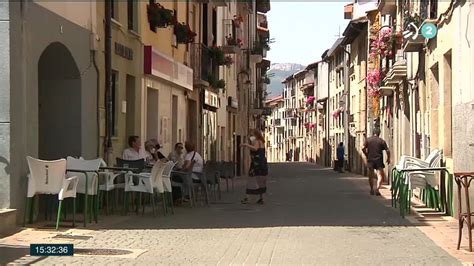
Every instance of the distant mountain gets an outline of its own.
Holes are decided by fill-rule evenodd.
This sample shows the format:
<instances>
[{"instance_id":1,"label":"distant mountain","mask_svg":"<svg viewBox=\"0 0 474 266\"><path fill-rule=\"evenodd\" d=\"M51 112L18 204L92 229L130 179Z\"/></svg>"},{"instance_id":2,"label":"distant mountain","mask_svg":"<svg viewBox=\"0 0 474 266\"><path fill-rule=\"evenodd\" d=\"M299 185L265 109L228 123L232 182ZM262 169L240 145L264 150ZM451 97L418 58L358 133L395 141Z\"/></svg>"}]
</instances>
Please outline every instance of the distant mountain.
<instances>
[{"instance_id":1,"label":"distant mountain","mask_svg":"<svg viewBox=\"0 0 474 266\"><path fill-rule=\"evenodd\" d=\"M286 78L292 74L304 69L305 67L304 65L293 63L273 63L270 68L268 72L271 82L268 86L268 97L272 97L277 96L281 94L283 89L283 85L281 82Z\"/></svg>"}]
</instances>

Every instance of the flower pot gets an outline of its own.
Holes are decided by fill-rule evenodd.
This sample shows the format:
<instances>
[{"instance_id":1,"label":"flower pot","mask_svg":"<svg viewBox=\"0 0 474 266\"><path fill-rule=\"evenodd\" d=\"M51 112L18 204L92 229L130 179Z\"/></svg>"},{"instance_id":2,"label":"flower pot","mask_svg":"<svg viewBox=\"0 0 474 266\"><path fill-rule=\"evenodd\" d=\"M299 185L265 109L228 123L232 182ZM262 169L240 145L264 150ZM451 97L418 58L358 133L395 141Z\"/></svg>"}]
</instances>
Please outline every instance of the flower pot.
<instances>
[{"instance_id":1,"label":"flower pot","mask_svg":"<svg viewBox=\"0 0 474 266\"><path fill-rule=\"evenodd\" d=\"M147 11L148 19L150 26L150 28L165 28L173 24L174 13L173 10L170 10L165 8L158 3L154 3L147 6Z\"/></svg>"}]
</instances>

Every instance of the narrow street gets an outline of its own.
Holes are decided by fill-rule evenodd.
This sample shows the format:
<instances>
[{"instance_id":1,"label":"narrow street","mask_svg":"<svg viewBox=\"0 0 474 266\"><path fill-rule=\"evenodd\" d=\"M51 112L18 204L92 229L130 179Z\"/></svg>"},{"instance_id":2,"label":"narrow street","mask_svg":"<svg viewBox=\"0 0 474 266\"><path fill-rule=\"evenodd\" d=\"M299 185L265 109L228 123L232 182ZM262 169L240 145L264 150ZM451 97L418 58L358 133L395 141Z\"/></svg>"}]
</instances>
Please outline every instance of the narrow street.
<instances>
[{"instance_id":1,"label":"narrow street","mask_svg":"<svg viewBox=\"0 0 474 266\"><path fill-rule=\"evenodd\" d=\"M130 214L126 217L118 216L105 217L99 224L107 230L100 229L88 232L93 238L75 243L75 248L101 248L132 249L139 252L139 257L121 258L110 256L51 257L35 261L39 263L84 264L198 264L202 265L257 264L292 265L296 264L355 265L396 265L417 264L454 265L460 263L437 246L420 231L399 216L397 210L389 207L383 198L369 195L365 178L347 174L341 174L306 163L274 164L270 166L269 193L265 206L239 204L244 184L243 180L237 180L234 193L223 191L222 200L207 207L199 207L192 209L185 207L176 208L175 215L166 217L160 216L153 218L149 212L145 216Z\"/></svg>"}]
</instances>

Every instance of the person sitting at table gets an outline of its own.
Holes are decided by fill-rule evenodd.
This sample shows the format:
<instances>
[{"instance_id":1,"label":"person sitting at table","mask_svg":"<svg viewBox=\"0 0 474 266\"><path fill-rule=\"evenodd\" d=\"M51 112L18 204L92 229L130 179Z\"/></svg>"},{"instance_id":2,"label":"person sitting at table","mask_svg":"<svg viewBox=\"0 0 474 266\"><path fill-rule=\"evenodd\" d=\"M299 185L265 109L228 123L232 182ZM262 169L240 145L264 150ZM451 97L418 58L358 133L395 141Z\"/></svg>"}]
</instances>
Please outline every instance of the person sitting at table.
<instances>
[{"instance_id":1,"label":"person sitting at table","mask_svg":"<svg viewBox=\"0 0 474 266\"><path fill-rule=\"evenodd\" d=\"M122 159L127 160L133 161L137 160L144 159L146 160L148 156L147 152L141 147L141 140L139 136L131 136L128 138L128 142L129 148L125 149L122 155Z\"/></svg>"},{"instance_id":2,"label":"person sitting at table","mask_svg":"<svg viewBox=\"0 0 474 266\"><path fill-rule=\"evenodd\" d=\"M182 167L179 171L186 172L191 172L191 176L194 183L199 183L200 179L198 175L203 172L203 167L204 163L203 159L201 155L195 151L195 145L190 142L185 142L185 148L187 152L184 158L184 162ZM181 193L183 194L185 203L189 200L190 196L188 193L188 184L184 181L182 176L178 175L173 175L172 178L173 182L182 183L184 191L180 191L177 189L173 188L173 199L176 200L181 198Z\"/></svg>"},{"instance_id":3,"label":"person sitting at table","mask_svg":"<svg viewBox=\"0 0 474 266\"><path fill-rule=\"evenodd\" d=\"M145 149L147 153L148 157L147 158L147 163L151 165L158 161L162 161L165 162L166 160L166 158L159 150L161 147L156 140L157 139L152 139L145 142Z\"/></svg>"},{"instance_id":4,"label":"person sitting at table","mask_svg":"<svg viewBox=\"0 0 474 266\"><path fill-rule=\"evenodd\" d=\"M200 180L199 175L203 173L204 163L203 159L201 155L195 151L195 146L193 143L189 142L185 142L185 148L187 152L184 159L184 163L182 168L185 172L186 171L193 173L191 174L193 181L198 181Z\"/></svg>"},{"instance_id":5,"label":"person sitting at table","mask_svg":"<svg viewBox=\"0 0 474 266\"><path fill-rule=\"evenodd\" d=\"M183 153L184 149L184 145L181 143L176 143L174 147L174 150L169 154L168 159L169 160L174 162L175 164L176 162L175 169L176 170L178 170L182 168L184 163Z\"/></svg>"}]
</instances>

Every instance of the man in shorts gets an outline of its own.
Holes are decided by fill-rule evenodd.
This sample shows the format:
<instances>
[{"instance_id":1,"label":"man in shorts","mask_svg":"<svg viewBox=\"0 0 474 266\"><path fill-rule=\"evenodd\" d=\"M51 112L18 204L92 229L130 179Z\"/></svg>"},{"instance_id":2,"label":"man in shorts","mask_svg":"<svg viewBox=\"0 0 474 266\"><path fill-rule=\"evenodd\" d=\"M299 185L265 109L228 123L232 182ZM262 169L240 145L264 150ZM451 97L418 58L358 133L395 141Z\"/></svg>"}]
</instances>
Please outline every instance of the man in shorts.
<instances>
[{"instance_id":1,"label":"man in shorts","mask_svg":"<svg viewBox=\"0 0 474 266\"><path fill-rule=\"evenodd\" d=\"M386 143L380 136L380 129L376 127L373 131L373 136L368 138L365 142L362 150L366 157L367 161L367 165L369 172L369 176L370 194L379 196L381 195L379 191L381 187L383 181L385 177L383 155L383 151L385 150L387 154L387 164L390 164L390 151ZM374 190L374 184L373 182L375 178L374 175L376 171L377 179L376 190Z\"/></svg>"}]
</instances>

